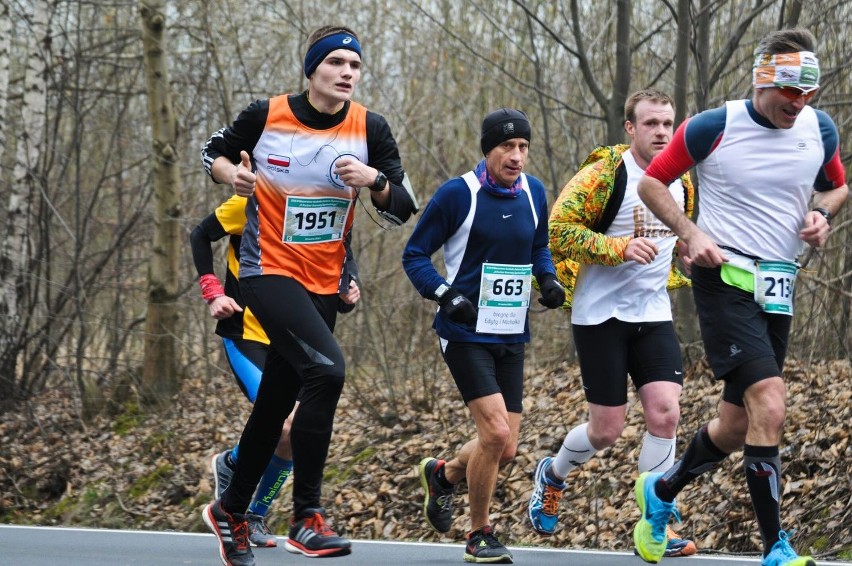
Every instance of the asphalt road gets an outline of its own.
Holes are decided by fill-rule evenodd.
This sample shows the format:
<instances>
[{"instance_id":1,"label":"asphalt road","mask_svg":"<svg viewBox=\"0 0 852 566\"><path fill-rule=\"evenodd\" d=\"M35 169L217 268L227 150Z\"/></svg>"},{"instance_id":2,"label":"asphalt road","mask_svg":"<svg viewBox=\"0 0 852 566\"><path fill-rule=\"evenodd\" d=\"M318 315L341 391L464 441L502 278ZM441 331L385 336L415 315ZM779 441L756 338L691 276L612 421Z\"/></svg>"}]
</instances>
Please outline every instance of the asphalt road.
<instances>
[{"instance_id":1,"label":"asphalt road","mask_svg":"<svg viewBox=\"0 0 852 566\"><path fill-rule=\"evenodd\" d=\"M0 566L141 566L220 565L216 540L212 534L169 532L129 531L0 525ZM464 564L462 544L437 544L382 541L353 541L353 553L344 557L317 559L291 554L283 549L283 537L279 537L279 548L253 549L258 566L300 565L305 566L409 566L443 564ZM644 566L643 560L628 552L578 551L523 547L511 547L515 564L537 566ZM727 566L760 564L755 557L700 555L694 557L663 559L661 566ZM852 566L849 562L821 562L820 566Z\"/></svg>"}]
</instances>

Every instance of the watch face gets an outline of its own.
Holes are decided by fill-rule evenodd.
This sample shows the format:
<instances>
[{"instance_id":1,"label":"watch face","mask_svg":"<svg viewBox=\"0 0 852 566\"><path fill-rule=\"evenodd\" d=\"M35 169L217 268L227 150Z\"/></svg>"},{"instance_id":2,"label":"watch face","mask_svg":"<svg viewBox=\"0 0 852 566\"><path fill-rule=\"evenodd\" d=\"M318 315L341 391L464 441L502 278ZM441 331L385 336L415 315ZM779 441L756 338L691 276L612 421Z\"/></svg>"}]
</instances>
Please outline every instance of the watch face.
<instances>
[{"instance_id":1,"label":"watch face","mask_svg":"<svg viewBox=\"0 0 852 566\"><path fill-rule=\"evenodd\" d=\"M372 191L379 191L383 190L387 182L387 179L383 172L379 172L376 177L375 182L368 188Z\"/></svg>"}]
</instances>

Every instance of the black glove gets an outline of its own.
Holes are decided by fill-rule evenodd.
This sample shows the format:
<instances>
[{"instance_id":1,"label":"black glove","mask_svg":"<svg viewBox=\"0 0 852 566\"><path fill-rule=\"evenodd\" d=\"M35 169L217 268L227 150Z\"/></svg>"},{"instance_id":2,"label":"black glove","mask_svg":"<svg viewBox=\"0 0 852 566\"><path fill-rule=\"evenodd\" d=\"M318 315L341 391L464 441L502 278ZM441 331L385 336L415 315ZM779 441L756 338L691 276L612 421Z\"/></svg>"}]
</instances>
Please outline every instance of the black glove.
<instances>
[{"instance_id":1,"label":"black glove","mask_svg":"<svg viewBox=\"0 0 852 566\"><path fill-rule=\"evenodd\" d=\"M441 309L450 320L457 323L472 326L476 324L477 318L477 310L471 301L457 290L451 287L438 300Z\"/></svg>"},{"instance_id":2,"label":"black glove","mask_svg":"<svg viewBox=\"0 0 852 566\"><path fill-rule=\"evenodd\" d=\"M541 296L538 300L539 303L550 309L560 308L565 301L565 290L558 282L555 275L550 273L546 273L537 278L538 279Z\"/></svg>"}]
</instances>

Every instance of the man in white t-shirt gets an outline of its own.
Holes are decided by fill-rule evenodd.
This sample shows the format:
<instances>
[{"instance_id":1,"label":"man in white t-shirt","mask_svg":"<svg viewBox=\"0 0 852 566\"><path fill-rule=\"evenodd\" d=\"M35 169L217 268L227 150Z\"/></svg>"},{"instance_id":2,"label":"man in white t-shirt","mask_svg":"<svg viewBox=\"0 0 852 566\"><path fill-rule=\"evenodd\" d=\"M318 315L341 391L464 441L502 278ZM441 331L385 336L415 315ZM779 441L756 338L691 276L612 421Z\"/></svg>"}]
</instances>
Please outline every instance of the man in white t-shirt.
<instances>
[{"instance_id":1,"label":"man in white t-shirt","mask_svg":"<svg viewBox=\"0 0 852 566\"><path fill-rule=\"evenodd\" d=\"M612 445L623 431L627 409L627 379L629 374L641 400L647 428L638 460L639 471L664 471L674 463L676 430L679 419L679 397L684 377L679 343L675 333L667 288L687 284L673 260L678 237L648 210L637 195L637 184L654 156L665 148L673 134L674 107L672 97L651 88L633 93L625 103L625 129L632 144L597 148L564 188L550 215L550 247L562 284L574 292L566 307L572 307L572 326L589 412L589 421L571 429L556 456L542 458L536 467L534 491L529 504L529 517L535 532L550 536L556 529L558 506L570 471L593 457L595 453ZM687 175L669 184L669 193L688 214L693 210L693 187ZM682 539L669 528L666 556L683 556L697 553L693 541Z\"/></svg>"},{"instance_id":2,"label":"man in white t-shirt","mask_svg":"<svg viewBox=\"0 0 852 566\"><path fill-rule=\"evenodd\" d=\"M758 44L752 70L753 95L750 99L728 101L722 106L701 112L679 126L670 145L649 166L637 189L643 201L689 246L685 255L691 264L693 292L707 358L715 378L724 384L717 415L697 430L680 460L664 474L642 474L633 489L642 515L634 530L634 543L642 559L655 564L664 553L664 527L675 510L675 497L700 475L714 469L732 453L742 450L743 474L763 544L762 566L815 566L813 557L797 555L781 522L781 443L786 411L786 388L782 372L793 315L798 256L806 244L816 248L825 245L830 231L829 221L849 197L836 126L828 114L807 104L819 91L820 72L815 37L803 28L770 31ZM665 189L668 181L694 166L701 182L701 211L697 224L684 217Z\"/></svg>"}]
</instances>

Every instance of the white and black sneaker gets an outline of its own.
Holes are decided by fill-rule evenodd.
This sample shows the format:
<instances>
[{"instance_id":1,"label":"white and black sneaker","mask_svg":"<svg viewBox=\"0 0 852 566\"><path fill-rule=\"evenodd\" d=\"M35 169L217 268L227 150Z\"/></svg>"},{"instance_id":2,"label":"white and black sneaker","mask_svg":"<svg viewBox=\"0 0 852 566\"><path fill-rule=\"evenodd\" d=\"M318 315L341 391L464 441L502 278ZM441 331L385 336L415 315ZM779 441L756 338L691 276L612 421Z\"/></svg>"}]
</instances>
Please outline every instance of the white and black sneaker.
<instances>
[{"instance_id":1,"label":"white and black sneaker","mask_svg":"<svg viewBox=\"0 0 852 566\"><path fill-rule=\"evenodd\" d=\"M298 520L292 520L288 539L285 543L285 549L292 553L300 553L309 557L316 557L339 556L350 554L351 550L351 543L348 539L338 536L325 522L323 509L319 508L307 509L304 516Z\"/></svg>"},{"instance_id":2,"label":"white and black sneaker","mask_svg":"<svg viewBox=\"0 0 852 566\"><path fill-rule=\"evenodd\" d=\"M222 507L219 499L205 506L202 515L204 521L217 538L219 542L219 554L224 566L254 566L255 562L249 543L249 533L248 524L243 514L229 514Z\"/></svg>"}]
</instances>

